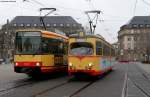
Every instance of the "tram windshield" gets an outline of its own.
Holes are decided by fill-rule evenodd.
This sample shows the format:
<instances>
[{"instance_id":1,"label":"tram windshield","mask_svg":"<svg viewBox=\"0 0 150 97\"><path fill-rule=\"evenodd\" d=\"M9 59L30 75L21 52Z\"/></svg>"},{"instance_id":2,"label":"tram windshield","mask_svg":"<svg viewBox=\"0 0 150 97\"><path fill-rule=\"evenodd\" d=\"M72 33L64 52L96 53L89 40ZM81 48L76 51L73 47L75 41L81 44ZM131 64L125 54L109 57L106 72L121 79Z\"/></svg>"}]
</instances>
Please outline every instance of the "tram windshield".
<instances>
[{"instance_id":1,"label":"tram windshield","mask_svg":"<svg viewBox=\"0 0 150 97\"><path fill-rule=\"evenodd\" d=\"M93 53L93 47L91 43L83 42L75 42L77 43L72 43L70 46L70 54L73 55L92 55Z\"/></svg>"},{"instance_id":2,"label":"tram windshield","mask_svg":"<svg viewBox=\"0 0 150 97\"><path fill-rule=\"evenodd\" d=\"M18 32L16 35L16 54L39 54L40 52L40 47L41 41L40 32Z\"/></svg>"}]
</instances>

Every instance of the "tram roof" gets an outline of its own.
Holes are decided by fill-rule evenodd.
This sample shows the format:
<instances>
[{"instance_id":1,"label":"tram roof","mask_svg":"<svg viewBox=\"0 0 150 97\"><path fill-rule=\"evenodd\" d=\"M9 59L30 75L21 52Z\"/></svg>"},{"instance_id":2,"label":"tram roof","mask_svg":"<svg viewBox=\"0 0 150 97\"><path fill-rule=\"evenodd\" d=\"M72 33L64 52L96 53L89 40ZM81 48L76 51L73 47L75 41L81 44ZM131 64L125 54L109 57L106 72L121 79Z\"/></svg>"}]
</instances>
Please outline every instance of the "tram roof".
<instances>
[{"instance_id":1,"label":"tram roof","mask_svg":"<svg viewBox=\"0 0 150 97\"><path fill-rule=\"evenodd\" d=\"M77 35L70 35L69 38L85 38L83 37L88 38L96 38L101 40L106 43L106 44L111 45L110 43L105 40L105 38L100 35L99 34L95 35L90 34L82 36L75 34Z\"/></svg>"},{"instance_id":2,"label":"tram roof","mask_svg":"<svg viewBox=\"0 0 150 97\"><path fill-rule=\"evenodd\" d=\"M66 35L54 32L44 30L38 29L19 29L21 30L16 30L16 32L18 32L25 31L23 32L31 31L35 31L33 32L37 31L42 32L42 34L52 35L61 37L67 39L69 38L66 36Z\"/></svg>"}]
</instances>

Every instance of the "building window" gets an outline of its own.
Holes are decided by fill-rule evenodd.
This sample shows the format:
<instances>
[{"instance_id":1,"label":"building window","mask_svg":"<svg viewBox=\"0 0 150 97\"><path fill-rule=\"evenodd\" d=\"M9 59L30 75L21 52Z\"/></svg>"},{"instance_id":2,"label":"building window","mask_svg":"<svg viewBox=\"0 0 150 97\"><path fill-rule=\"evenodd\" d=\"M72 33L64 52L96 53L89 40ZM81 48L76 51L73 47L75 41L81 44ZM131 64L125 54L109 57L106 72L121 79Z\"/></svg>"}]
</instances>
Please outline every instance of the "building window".
<instances>
[{"instance_id":1,"label":"building window","mask_svg":"<svg viewBox=\"0 0 150 97\"><path fill-rule=\"evenodd\" d=\"M126 39L129 41L131 41L131 38L129 37Z\"/></svg>"},{"instance_id":2,"label":"building window","mask_svg":"<svg viewBox=\"0 0 150 97\"><path fill-rule=\"evenodd\" d=\"M43 27L43 24L40 24L41 27Z\"/></svg>"},{"instance_id":3,"label":"building window","mask_svg":"<svg viewBox=\"0 0 150 97\"><path fill-rule=\"evenodd\" d=\"M134 41L137 41L137 37L134 37Z\"/></svg>"},{"instance_id":4,"label":"building window","mask_svg":"<svg viewBox=\"0 0 150 97\"><path fill-rule=\"evenodd\" d=\"M58 26L56 25L58 24L53 24L54 27Z\"/></svg>"},{"instance_id":5,"label":"building window","mask_svg":"<svg viewBox=\"0 0 150 97\"><path fill-rule=\"evenodd\" d=\"M76 27L76 24L73 24L74 27Z\"/></svg>"},{"instance_id":6,"label":"building window","mask_svg":"<svg viewBox=\"0 0 150 97\"><path fill-rule=\"evenodd\" d=\"M29 24L25 25L29 27L31 25Z\"/></svg>"},{"instance_id":7,"label":"building window","mask_svg":"<svg viewBox=\"0 0 150 97\"><path fill-rule=\"evenodd\" d=\"M63 24L60 24L61 27L63 27Z\"/></svg>"},{"instance_id":8,"label":"building window","mask_svg":"<svg viewBox=\"0 0 150 97\"><path fill-rule=\"evenodd\" d=\"M35 28L37 25L38 24L34 24Z\"/></svg>"},{"instance_id":9,"label":"building window","mask_svg":"<svg viewBox=\"0 0 150 97\"><path fill-rule=\"evenodd\" d=\"M71 24L67 24L67 27L71 26L69 25Z\"/></svg>"},{"instance_id":10,"label":"building window","mask_svg":"<svg viewBox=\"0 0 150 97\"><path fill-rule=\"evenodd\" d=\"M14 26L17 26L17 24L14 24Z\"/></svg>"},{"instance_id":11,"label":"building window","mask_svg":"<svg viewBox=\"0 0 150 97\"><path fill-rule=\"evenodd\" d=\"M45 25L49 27L51 25L49 24Z\"/></svg>"},{"instance_id":12,"label":"building window","mask_svg":"<svg viewBox=\"0 0 150 97\"><path fill-rule=\"evenodd\" d=\"M131 44L129 42L127 45L128 50L132 49L131 48Z\"/></svg>"},{"instance_id":13,"label":"building window","mask_svg":"<svg viewBox=\"0 0 150 97\"><path fill-rule=\"evenodd\" d=\"M20 24L20 26L24 26L24 24Z\"/></svg>"},{"instance_id":14,"label":"building window","mask_svg":"<svg viewBox=\"0 0 150 97\"><path fill-rule=\"evenodd\" d=\"M145 26L142 24L140 24L139 27L141 27L141 28Z\"/></svg>"},{"instance_id":15,"label":"building window","mask_svg":"<svg viewBox=\"0 0 150 97\"><path fill-rule=\"evenodd\" d=\"M137 27L137 25L135 24L132 25L133 27Z\"/></svg>"},{"instance_id":16,"label":"building window","mask_svg":"<svg viewBox=\"0 0 150 97\"><path fill-rule=\"evenodd\" d=\"M147 26L149 29L150 25L150 24L146 24L146 28Z\"/></svg>"},{"instance_id":17,"label":"building window","mask_svg":"<svg viewBox=\"0 0 150 97\"><path fill-rule=\"evenodd\" d=\"M132 32L136 33L139 31L135 30Z\"/></svg>"}]
</instances>

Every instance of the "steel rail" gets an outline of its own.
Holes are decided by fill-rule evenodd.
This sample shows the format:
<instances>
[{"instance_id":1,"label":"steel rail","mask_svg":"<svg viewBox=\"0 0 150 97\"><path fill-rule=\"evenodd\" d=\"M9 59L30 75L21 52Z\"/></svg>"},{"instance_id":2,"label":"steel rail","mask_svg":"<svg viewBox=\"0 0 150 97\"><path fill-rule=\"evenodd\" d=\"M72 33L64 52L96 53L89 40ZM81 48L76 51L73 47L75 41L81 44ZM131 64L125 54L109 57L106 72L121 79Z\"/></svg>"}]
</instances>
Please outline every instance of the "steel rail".
<instances>
[{"instance_id":1,"label":"steel rail","mask_svg":"<svg viewBox=\"0 0 150 97\"><path fill-rule=\"evenodd\" d=\"M51 91L55 89L63 86L71 82L69 81L59 84L56 85L52 87L46 89L37 93L30 96L31 97L36 97L45 93Z\"/></svg>"}]
</instances>

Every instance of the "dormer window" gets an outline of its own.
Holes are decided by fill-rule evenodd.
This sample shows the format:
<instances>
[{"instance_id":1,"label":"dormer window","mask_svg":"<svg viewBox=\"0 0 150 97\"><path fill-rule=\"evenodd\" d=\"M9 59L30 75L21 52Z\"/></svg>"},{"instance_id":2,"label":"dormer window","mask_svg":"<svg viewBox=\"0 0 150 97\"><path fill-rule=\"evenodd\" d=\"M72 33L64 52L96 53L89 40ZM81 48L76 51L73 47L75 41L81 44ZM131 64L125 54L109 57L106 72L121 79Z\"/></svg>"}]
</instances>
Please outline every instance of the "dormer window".
<instances>
[{"instance_id":1,"label":"dormer window","mask_svg":"<svg viewBox=\"0 0 150 97\"><path fill-rule=\"evenodd\" d=\"M55 28L57 25L57 24L53 24Z\"/></svg>"},{"instance_id":2,"label":"dormer window","mask_svg":"<svg viewBox=\"0 0 150 97\"><path fill-rule=\"evenodd\" d=\"M19 25L23 27L24 25L25 24L21 24Z\"/></svg>"},{"instance_id":3,"label":"dormer window","mask_svg":"<svg viewBox=\"0 0 150 97\"><path fill-rule=\"evenodd\" d=\"M73 24L74 28L76 25L77 24Z\"/></svg>"},{"instance_id":4,"label":"dormer window","mask_svg":"<svg viewBox=\"0 0 150 97\"><path fill-rule=\"evenodd\" d=\"M38 25L36 24L32 25L36 27Z\"/></svg>"},{"instance_id":5,"label":"dormer window","mask_svg":"<svg viewBox=\"0 0 150 97\"><path fill-rule=\"evenodd\" d=\"M150 24L148 24L145 26L149 28L150 26Z\"/></svg>"},{"instance_id":6,"label":"dormer window","mask_svg":"<svg viewBox=\"0 0 150 97\"><path fill-rule=\"evenodd\" d=\"M40 24L41 27L43 27L43 24Z\"/></svg>"},{"instance_id":7,"label":"dormer window","mask_svg":"<svg viewBox=\"0 0 150 97\"><path fill-rule=\"evenodd\" d=\"M63 24L60 24L61 27L63 27Z\"/></svg>"},{"instance_id":8,"label":"dormer window","mask_svg":"<svg viewBox=\"0 0 150 97\"><path fill-rule=\"evenodd\" d=\"M135 24L131 25L135 28L137 27L137 24Z\"/></svg>"},{"instance_id":9,"label":"dormer window","mask_svg":"<svg viewBox=\"0 0 150 97\"><path fill-rule=\"evenodd\" d=\"M31 25L29 24L25 25L29 27Z\"/></svg>"},{"instance_id":10,"label":"dormer window","mask_svg":"<svg viewBox=\"0 0 150 97\"><path fill-rule=\"evenodd\" d=\"M45 25L49 27L51 25L49 24Z\"/></svg>"},{"instance_id":11,"label":"dormer window","mask_svg":"<svg viewBox=\"0 0 150 97\"><path fill-rule=\"evenodd\" d=\"M69 25L71 24L67 24L67 27L71 26Z\"/></svg>"},{"instance_id":12,"label":"dormer window","mask_svg":"<svg viewBox=\"0 0 150 97\"><path fill-rule=\"evenodd\" d=\"M145 26L142 24L139 25L140 29L141 28Z\"/></svg>"}]
</instances>

